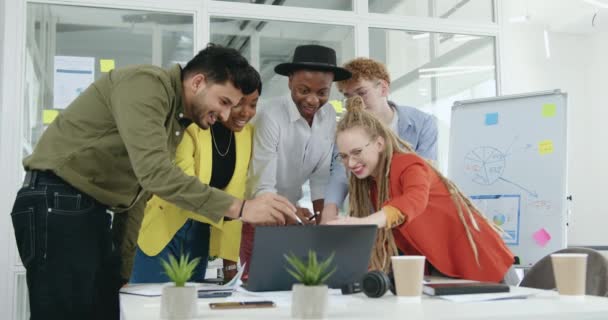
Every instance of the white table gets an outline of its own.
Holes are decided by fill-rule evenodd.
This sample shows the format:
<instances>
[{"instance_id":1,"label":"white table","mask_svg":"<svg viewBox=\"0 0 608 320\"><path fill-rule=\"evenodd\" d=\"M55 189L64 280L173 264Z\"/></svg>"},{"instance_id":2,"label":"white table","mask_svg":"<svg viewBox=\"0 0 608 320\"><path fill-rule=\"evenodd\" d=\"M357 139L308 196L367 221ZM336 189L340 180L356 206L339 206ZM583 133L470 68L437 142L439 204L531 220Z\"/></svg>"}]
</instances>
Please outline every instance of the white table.
<instances>
[{"instance_id":1,"label":"white table","mask_svg":"<svg viewBox=\"0 0 608 320\"><path fill-rule=\"evenodd\" d=\"M464 303L456 303L426 296L418 303L401 302L390 293L379 299L371 299L362 294L342 296L334 292L330 293L328 319L401 319L414 320L423 319L427 320L444 319L448 320L490 319L517 320L540 319L558 320L573 319L580 320L595 319L608 320L608 298L588 296L581 300L567 299L558 296L556 292L536 290L539 294L525 299ZM216 299L199 299L197 319L291 319L290 301L291 292L259 293L236 292L232 297ZM160 319L160 297L145 297L121 294L122 309L125 320ZM277 308L255 309L212 310L208 306L209 302L234 301L251 301L253 300L272 300L277 304ZM528 290L523 288L514 288L518 290Z\"/></svg>"}]
</instances>

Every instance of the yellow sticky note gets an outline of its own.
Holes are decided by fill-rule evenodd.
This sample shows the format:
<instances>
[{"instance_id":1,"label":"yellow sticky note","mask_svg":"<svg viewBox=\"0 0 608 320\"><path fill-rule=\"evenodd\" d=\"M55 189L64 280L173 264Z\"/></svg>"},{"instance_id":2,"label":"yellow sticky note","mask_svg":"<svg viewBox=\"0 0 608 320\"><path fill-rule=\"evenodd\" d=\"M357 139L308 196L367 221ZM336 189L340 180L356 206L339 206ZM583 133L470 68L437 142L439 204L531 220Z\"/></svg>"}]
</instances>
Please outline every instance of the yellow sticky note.
<instances>
[{"instance_id":1,"label":"yellow sticky note","mask_svg":"<svg viewBox=\"0 0 608 320\"><path fill-rule=\"evenodd\" d=\"M100 68L101 72L108 72L114 69L115 67L115 60L111 59L100 59Z\"/></svg>"},{"instance_id":2,"label":"yellow sticky note","mask_svg":"<svg viewBox=\"0 0 608 320\"><path fill-rule=\"evenodd\" d=\"M542 108L542 116L545 117L554 117L556 114L556 105L554 104L544 104Z\"/></svg>"},{"instance_id":3,"label":"yellow sticky note","mask_svg":"<svg viewBox=\"0 0 608 320\"><path fill-rule=\"evenodd\" d=\"M57 110L50 109L47 109L43 110L43 124L49 124L59 115L59 111Z\"/></svg>"},{"instance_id":4,"label":"yellow sticky note","mask_svg":"<svg viewBox=\"0 0 608 320\"><path fill-rule=\"evenodd\" d=\"M341 114L344 110L342 103L342 101L338 100L331 100L329 103L332 105L337 114Z\"/></svg>"},{"instance_id":5,"label":"yellow sticky note","mask_svg":"<svg viewBox=\"0 0 608 320\"><path fill-rule=\"evenodd\" d=\"M554 149L553 143L552 140L544 140L540 142L539 143L539 153L542 155L553 153Z\"/></svg>"}]
</instances>

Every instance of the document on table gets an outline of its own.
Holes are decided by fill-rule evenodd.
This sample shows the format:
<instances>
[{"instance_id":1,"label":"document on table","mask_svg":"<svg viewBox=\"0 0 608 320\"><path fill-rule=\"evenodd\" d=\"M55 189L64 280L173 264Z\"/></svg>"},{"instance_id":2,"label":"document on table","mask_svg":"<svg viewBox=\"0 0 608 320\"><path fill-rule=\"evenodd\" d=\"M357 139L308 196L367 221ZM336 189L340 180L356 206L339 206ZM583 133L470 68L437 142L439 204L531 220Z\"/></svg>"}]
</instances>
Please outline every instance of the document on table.
<instances>
[{"instance_id":1,"label":"document on table","mask_svg":"<svg viewBox=\"0 0 608 320\"><path fill-rule=\"evenodd\" d=\"M235 290L240 293L253 298L257 298L267 300L271 300L279 306L291 306L292 298L292 291L273 291L257 292L249 291L243 287L239 287ZM328 295L332 300L331 304L335 304L337 299L344 297L340 289L328 289Z\"/></svg>"},{"instance_id":2,"label":"document on table","mask_svg":"<svg viewBox=\"0 0 608 320\"><path fill-rule=\"evenodd\" d=\"M120 293L128 294L151 297L161 296L163 287L173 285L169 282L167 283L158 283L136 284L130 284L120 290ZM235 291L241 280L244 269L244 265L238 267L237 275L229 282L223 285L204 283L196 283L188 282L185 286L195 286L199 292L216 292L227 291L231 292Z\"/></svg>"},{"instance_id":3,"label":"document on table","mask_svg":"<svg viewBox=\"0 0 608 320\"><path fill-rule=\"evenodd\" d=\"M515 287L511 287L511 291L502 293L472 294L446 295L433 297L454 302L462 303L471 302L476 302L491 301L513 299L524 299L542 292L542 290L533 289L529 288Z\"/></svg>"},{"instance_id":4,"label":"document on table","mask_svg":"<svg viewBox=\"0 0 608 320\"><path fill-rule=\"evenodd\" d=\"M423 284L436 283L470 283L477 282L479 281L464 279L460 279L452 278L437 276L425 276L423 280Z\"/></svg>"}]
</instances>

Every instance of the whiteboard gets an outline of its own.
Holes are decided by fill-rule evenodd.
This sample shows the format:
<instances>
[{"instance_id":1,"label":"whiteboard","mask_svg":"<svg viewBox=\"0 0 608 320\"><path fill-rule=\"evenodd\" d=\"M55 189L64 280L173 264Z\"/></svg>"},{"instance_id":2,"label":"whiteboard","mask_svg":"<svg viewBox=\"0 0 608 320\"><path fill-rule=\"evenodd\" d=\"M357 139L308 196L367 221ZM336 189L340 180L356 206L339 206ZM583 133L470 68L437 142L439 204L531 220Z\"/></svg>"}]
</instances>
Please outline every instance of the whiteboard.
<instances>
[{"instance_id":1,"label":"whiteboard","mask_svg":"<svg viewBox=\"0 0 608 320\"><path fill-rule=\"evenodd\" d=\"M567 94L556 90L552 91L455 102L452 108L448 175L488 218L501 227L505 232L502 237L518 259L520 266L529 267L549 253L567 247Z\"/></svg>"}]
</instances>

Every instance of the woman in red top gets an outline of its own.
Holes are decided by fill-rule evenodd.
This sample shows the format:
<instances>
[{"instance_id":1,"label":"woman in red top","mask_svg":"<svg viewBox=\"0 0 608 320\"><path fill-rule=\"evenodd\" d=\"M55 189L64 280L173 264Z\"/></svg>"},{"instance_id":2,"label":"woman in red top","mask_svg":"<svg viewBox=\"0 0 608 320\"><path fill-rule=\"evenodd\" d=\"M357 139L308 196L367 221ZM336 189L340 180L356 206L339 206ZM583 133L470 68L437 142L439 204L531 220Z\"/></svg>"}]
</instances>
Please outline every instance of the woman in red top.
<instances>
[{"instance_id":1,"label":"woman in red top","mask_svg":"<svg viewBox=\"0 0 608 320\"><path fill-rule=\"evenodd\" d=\"M499 235L500 229L484 217L461 191L430 164L416 154L407 143L396 136L376 118L364 110L362 98L356 97L347 101L348 112L338 124L336 141L340 157L349 173L350 216L328 222L332 224L376 224L379 229L371 260L371 269L390 272L390 257L399 254L398 250L407 255L424 255L429 263L445 276L484 281L501 282L514 262L514 257Z\"/></svg>"}]
</instances>

